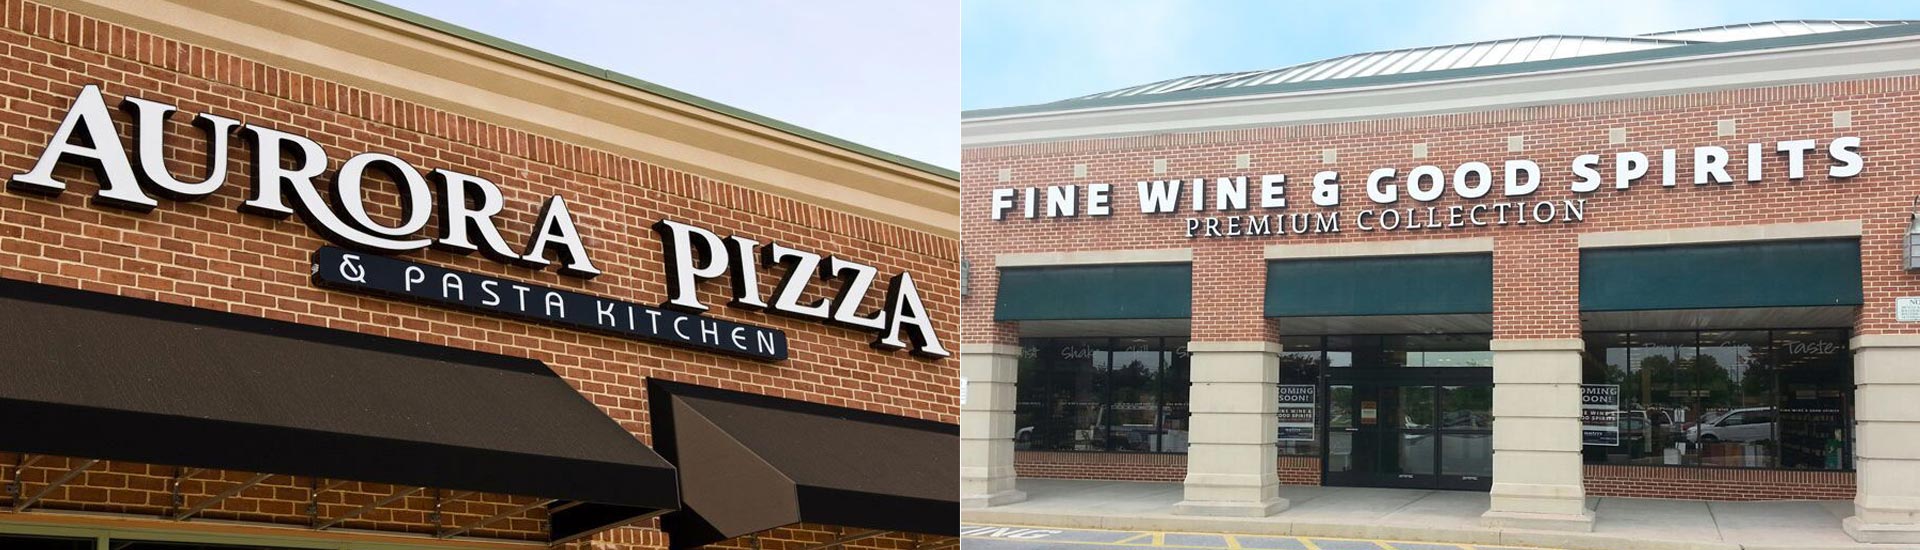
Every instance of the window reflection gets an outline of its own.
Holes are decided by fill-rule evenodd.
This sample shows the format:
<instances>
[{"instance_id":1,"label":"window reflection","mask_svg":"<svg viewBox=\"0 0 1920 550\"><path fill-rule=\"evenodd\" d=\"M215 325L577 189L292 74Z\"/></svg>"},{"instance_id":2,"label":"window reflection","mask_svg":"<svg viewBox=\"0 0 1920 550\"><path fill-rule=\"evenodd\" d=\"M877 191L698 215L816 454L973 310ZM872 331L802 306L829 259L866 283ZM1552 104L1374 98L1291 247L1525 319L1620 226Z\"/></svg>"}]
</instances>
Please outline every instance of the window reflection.
<instances>
[{"instance_id":1,"label":"window reflection","mask_svg":"<svg viewBox=\"0 0 1920 550\"><path fill-rule=\"evenodd\" d=\"M1187 432L1190 367L1185 338L1046 338L1023 340L1016 402L1016 449L1062 451L1185 452L1188 444Z\"/></svg>"},{"instance_id":2,"label":"window reflection","mask_svg":"<svg viewBox=\"0 0 1920 550\"><path fill-rule=\"evenodd\" d=\"M1843 329L1814 330L1593 333L1586 335L1585 383L1621 385L1620 445L1584 447L1587 462L1599 463L1757 468L1851 469L1849 421L1852 378Z\"/></svg>"}]
</instances>

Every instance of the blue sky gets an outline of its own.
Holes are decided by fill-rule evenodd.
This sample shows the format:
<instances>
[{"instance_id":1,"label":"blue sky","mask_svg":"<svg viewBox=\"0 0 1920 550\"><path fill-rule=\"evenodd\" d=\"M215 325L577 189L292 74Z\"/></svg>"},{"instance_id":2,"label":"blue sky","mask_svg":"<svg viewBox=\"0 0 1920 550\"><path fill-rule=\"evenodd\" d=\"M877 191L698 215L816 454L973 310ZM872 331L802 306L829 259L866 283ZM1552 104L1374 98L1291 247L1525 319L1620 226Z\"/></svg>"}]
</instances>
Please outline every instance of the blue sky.
<instances>
[{"instance_id":1,"label":"blue sky","mask_svg":"<svg viewBox=\"0 0 1920 550\"><path fill-rule=\"evenodd\" d=\"M835 0L823 3L773 0L680 1L668 0L383 0L389 4L568 58L591 64L896 154L949 168L959 168L959 2L955 1Z\"/></svg>"},{"instance_id":2,"label":"blue sky","mask_svg":"<svg viewBox=\"0 0 1920 550\"><path fill-rule=\"evenodd\" d=\"M1278 67L1351 53L1547 34L1625 35L1707 26L1784 19L1920 19L1920 2L1839 0L1671 0L1493 0L1285 1L1219 0L965 0L963 7L963 109L1036 104L1180 76Z\"/></svg>"}]
</instances>

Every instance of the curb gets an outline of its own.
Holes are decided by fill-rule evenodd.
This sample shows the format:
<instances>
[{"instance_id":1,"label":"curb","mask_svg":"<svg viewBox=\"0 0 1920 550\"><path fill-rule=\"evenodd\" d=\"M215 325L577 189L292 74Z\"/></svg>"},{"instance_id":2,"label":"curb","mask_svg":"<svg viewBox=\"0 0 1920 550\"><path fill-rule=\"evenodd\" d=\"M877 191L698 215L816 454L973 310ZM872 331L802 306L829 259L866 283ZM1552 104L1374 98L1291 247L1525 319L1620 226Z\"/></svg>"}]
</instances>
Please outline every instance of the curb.
<instances>
[{"instance_id":1,"label":"curb","mask_svg":"<svg viewBox=\"0 0 1920 550\"><path fill-rule=\"evenodd\" d=\"M1576 550L1617 550L1623 548L1649 550L1920 550L1920 546L1869 544L1809 547L1759 544L1747 545L1718 541L1640 539L1617 535L1520 529L1461 529L1402 524L1395 525L1317 521L1288 521L1265 518L1220 518L1176 516L1170 514L1118 515L1055 512L1043 513L988 510L963 510L962 522L1042 527L1118 530L1130 530L1359 539L1385 539L1397 541L1476 545L1508 545Z\"/></svg>"}]
</instances>

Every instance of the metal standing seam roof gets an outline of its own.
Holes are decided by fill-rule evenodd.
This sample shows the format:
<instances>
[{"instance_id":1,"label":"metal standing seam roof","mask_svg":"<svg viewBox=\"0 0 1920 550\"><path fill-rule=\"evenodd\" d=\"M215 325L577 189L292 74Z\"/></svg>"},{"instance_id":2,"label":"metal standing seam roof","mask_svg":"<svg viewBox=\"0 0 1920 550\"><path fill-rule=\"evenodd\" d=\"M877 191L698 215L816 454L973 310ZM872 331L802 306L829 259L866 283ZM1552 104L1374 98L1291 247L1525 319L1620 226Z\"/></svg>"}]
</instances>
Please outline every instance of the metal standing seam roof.
<instances>
[{"instance_id":1,"label":"metal standing seam roof","mask_svg":"<svg viewBox=\"0 0 1920 550\"><path fill-rule=\"evenodd\" d=\"M1917 20L1783 20L1657 32L1625 37L1570 35L1547 35L1352 54L1270 69L1179 77L1032 106L970 111L969 116L990 116L1005 111L1052 111L1117 103L1151 103L1160 98L1153 97L1202 90L1214 91L1213 96L1263 92L1271 87L1316 83L1338 85L1338 81L1561 60L1668 49L1678 46L1727 43L1910 25Z\"/></svg>"}]
</instances>

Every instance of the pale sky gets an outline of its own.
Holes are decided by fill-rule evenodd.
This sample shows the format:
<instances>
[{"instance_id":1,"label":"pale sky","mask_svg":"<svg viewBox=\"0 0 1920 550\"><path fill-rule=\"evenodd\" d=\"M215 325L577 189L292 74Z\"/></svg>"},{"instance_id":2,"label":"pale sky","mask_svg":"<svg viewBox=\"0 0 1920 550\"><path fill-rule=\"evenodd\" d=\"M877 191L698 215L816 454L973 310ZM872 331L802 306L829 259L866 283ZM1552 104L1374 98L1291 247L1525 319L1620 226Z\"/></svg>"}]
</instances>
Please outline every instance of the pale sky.
<instances>
[{"instance_id":1,"label":"pale sky","mask_svg":"<svg viewBox=\"0 0 1920 550\"><path fill-rule=\"evenodd\" d=\"M951 169L959 168L958 120L960 85L959 1L952 0L834 0L823 2L764 0L692 1L652 0L383 0L389 4L491 35L885 151Z\"/></svg>"},{"instance_id":2,"label":"pale sky","mask_svg":"<svg viewBox=\"0 0 1920 550\"><path fill-rule=\"evenodd\" d=\"M1247 0L965 0L963 8L963 106L967 109L1031 105L1183 76L1273 68L1354 53L1552 34L1612 36L1784 19L1920 19L1920 2L1843 0L1337 0L1275 1Z\"/></svg>"}]
</instances>

